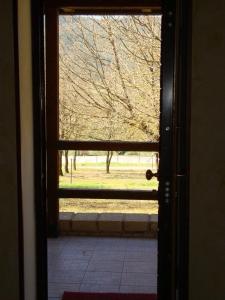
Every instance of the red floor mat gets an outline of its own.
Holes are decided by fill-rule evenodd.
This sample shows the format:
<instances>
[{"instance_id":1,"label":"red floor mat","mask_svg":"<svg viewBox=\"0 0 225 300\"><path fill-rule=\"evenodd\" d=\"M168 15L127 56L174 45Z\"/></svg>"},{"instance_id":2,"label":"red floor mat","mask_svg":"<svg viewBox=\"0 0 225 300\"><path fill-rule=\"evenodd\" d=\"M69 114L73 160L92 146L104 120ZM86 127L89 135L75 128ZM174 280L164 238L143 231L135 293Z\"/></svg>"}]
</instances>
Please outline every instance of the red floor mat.
<instances>
[{"instance_id":1,"label":"red floor mat","mask_svg":"<svg viewBox=\"0 0 225 300\"><path fill-rule=\"evenodd\" d=\"M154 294L139 294L111 293L94 293L76 292L64 292L62 300L157 300L157 296Z\"/></svg>"}]
</instances>

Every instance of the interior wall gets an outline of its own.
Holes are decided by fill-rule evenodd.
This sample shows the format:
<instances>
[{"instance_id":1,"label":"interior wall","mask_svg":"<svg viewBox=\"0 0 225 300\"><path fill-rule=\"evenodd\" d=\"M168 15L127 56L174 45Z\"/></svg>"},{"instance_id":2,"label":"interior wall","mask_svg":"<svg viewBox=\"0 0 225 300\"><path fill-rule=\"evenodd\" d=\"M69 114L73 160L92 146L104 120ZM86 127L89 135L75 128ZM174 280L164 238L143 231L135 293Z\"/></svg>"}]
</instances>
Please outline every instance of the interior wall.
<instances>
[{"instance_id":1,"label":"interior wall","mask_svg":"<svg viewBox=\"0 0 225 300\"><path fill-rule=\"evenodd\" d=\"M193 0L193 37L191 125L191 163L190 188L190 300L220 300L224 299L225 257L225 244L224 240L225 224L225 135L224 131L225 115L225 98L224 94L225 78L225 61L224 57L225 49L225 2L221 0ZM16 150L15 84L13 42L13 12L12 5L13 1L0 1L0 28L4 28L0 33L0 42L1 46L0 57L0 135L1 139L0 162L0 193L1 197L0 208L0 235L2 239L0 250L0 266L1 298L7 300L18 300L19 290L18 240L18 193ZM30 11L28 0L19 0L19 19L20 33L20 68L22 151L24 216L25 227L25 267L26 299L35 300L34 227L33 184L32 107L31 76Z\"/></svg>"},{"instance_id":2,"label":"interior wall","mask_svg":"<svg viewBox=\"0 0 225 300\"><path fill-rule=\"evenodd\" d=\"M0 250L0 298L7 300L15 300L19 299L19 264L18 241L18 191L17 170L17 151L16 138L17 134L16 117L16 96L15 92L16 88L15 76L14 47L13 16L13 0L0 1L0 28L5 30L0 30L0 43L1 47L0 56L0 145L0 232L1 239Z\"/></svg>"},{"instance_id":3,"label":"interior wall","mask_svg":"<svg viewBox=\"0 0 225 300\"><path fill-rule=\"evenodd\" d=\"M25 300L34 300L36 296L36 280L35 237L35 219L34 196L34 182L33 139L33 122L32 91L32 69L31 34L31 7L30 0L18 0L18 25L19 55L20 99L21 136L21 160L22 182L23 215L24 231L24 262Z\"/></svg>"},{"instance_id":4,"label":"interior wall","mask_svg":"<svg viewBox=\"0 0 225 300\"><path fill-rule=\"evenodd\" d=\"M189 300L220 300L225 299L225 286L224 282L225 278L225 30L225 0L193 0L192 49L192 79L191 114L191 162L190 185L190 295Z\"/></svg>"}]
</instances>

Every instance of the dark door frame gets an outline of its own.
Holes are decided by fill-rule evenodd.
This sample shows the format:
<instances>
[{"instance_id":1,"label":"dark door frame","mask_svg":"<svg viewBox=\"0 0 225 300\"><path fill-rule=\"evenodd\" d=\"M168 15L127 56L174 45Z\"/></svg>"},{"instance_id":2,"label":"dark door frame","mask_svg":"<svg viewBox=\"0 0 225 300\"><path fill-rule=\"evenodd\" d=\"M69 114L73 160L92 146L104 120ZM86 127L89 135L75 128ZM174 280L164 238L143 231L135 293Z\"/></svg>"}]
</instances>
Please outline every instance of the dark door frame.
<instances>
[{"instance_id":1,"label":"dark door frame","mask_svg":"<svg viewBox=\"0 0 225 300\"><path fill-rule=\"evenodd\" d=\"M32 65L33 87L33 125L34 147L34 186L35 192L34 196L35 204L35 218L36 252L36 295L37 299L46 300L48 299L48 289L47 282L48 284L47 269L47 233L46 229L47 223L46 196L46 141L45 118L45 72L44 51L44 4L43 0L31 0L31 23L32 27L31 31L32 37Z\"/></svg>"},{"instance_id":2,"label":"dark door frame","mask_svg":"<svg viewBox=\"0 0 225 300\"><path fill-rule=\"evenodd\" d=\"M173 160L169 161L161 154L160 173L161 171L160 201L161 217L159 221L159 273L164 275L159 277L158 300L188 299L188 197L189 141L189 101L190 53L190 24L191 20L190 13L190 6L182 0L164 0L162 6L164 27L161 37L169 43L162 47L162 54L168 51L168 44L173 50L169 55L168 69L162 66L162 82L163 86L162 97L165 101L162 106L161 125L161 138L163 137L160 147L160 151L172 151ZM36 237L37 283L37 298L47 300L47 238L46 215L46 158L45 151L46 147L45 114L45 91L44 54L44 17L45 9L44 0L32 0L32 38L33 72L34 133L35 163L35 191L36 213ZM135 1L119 1L113 0L114 5L118 8L124 3L124 7L130 6L135 7ZM86 5L93 8L93 1L86 0ZM68 4L75 3L71 0L63 0ZM97 5L101 6L102 0L96 0ZM153 5L160 4L160 1L152 1ZM52 5L61 1L51 0ZM150 1L142 1L148 6Z\"/></svg>"},{"instance_id":3,"label":"dark door frame","mask_svg":"<svg viewBox=\"0 0 225 300\"><path fill-rule=\"evenodd\" d=\"M59 24L58 18L60 14L102 14L106 13L111 14L149 14L150 7L150 13L157 14L162 12L160 0L143 1L123 1L118 4L113 1L109 1L100 7L99 1L84 1L76 2L76 9L72 1L64 0L55 1L45 0L46 39L46 123L47 133L46 137L47 141L46 145L47 155L47 192L48 224L48 235L56 238L59 234L58 222L59 216L59 198L71 198L76 197L83 198L87 198L87 193L89 198L124 199L157 200L158 193L154 191L133 190L125 191L127 190L91 189L74 189L76 188L64 189L60 188L58 180L59 167L58 150L94 150L141 151L159 151L159 147L158 143L147 142L103 141L70 141L59 140L59 64L59 42L58 38Z\"/></svg>"}]
</instances>

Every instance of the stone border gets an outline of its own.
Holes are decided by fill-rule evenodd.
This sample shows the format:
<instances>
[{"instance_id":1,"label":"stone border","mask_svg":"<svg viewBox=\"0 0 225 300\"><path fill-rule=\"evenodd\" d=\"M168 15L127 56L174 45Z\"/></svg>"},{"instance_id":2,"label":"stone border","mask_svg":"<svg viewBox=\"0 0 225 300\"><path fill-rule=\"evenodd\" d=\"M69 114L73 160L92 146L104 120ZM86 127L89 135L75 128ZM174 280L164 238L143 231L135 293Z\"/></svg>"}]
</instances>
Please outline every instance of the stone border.
<instances>
[{"instance_id":1,"label":"stone border","mask_svg":"<svg viewBox=\"0 0 225 300\"><path fill-rule=\"evenodd\" d=\"M158 214L150 214L122 213L81 213L63 212L59 212L59 227L61 235L98 236L124 236L157 238L158 226Z\"/></svg>"}]
</instances>

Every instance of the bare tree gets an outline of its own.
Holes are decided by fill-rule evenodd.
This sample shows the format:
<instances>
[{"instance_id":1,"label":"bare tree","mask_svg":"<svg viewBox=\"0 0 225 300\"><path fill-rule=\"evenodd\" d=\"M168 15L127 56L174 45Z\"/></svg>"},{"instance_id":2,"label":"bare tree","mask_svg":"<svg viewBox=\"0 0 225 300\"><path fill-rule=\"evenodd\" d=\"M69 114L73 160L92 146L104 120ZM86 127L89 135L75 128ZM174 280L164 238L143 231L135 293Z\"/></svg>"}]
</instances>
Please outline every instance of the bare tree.
<instances>
[{"instance_id":1,"label":"bare tree","mask_svg":"<svg viewBox=\"0 0 225 300\"><path fill-rule=\"evenodd\" d=\"M160 66L160 30L161 22L160 17L156 16L61 16L60 21L59 57L60 77L60 138L67 139L111 140L125 140L158 141L159 137L159 124ZM109 152L106 158L106 165L112 161L110 157L113 153Z\"/></svg>"}]
</instances>

